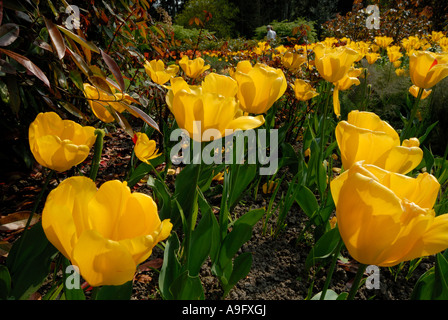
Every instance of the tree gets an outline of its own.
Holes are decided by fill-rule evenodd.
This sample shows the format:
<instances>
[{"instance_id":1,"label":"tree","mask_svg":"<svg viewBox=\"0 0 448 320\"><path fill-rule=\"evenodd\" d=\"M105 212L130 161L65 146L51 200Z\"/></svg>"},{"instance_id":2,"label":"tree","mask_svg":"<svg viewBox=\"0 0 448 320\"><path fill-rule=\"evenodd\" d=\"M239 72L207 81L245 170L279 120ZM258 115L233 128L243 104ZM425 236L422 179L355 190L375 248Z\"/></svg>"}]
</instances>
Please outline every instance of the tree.
<instances>
[{"instance_id":1,"label":"tree","mask_svg":"<svg viewBox=\"0 0 448 320\"><path fill-rule=\"evenodd\" d=\"M181 0L157 0L153 3L155 7L161 7L172 17L174 17L181 12L185 4L185 1Z\"/></svg>"},{"instance_id":2,"label":"tree","mask_svg":"<svg viewBox=\"0 0 448 320\"><path fill-rule=\"evenodd\" d=\"M186 4L182 12L175 17L175 23L187 28L192 27L190 23L192 18L198 18L203 22L205 22L205 11L211 14L211 18L205 23L204 27L208 30L214 32L217 37L224 38L234 37L235 33L234 34L235 23L235 18L238 12L238 8L231 4L226 0L189 0Z\"/></svg>"}]
</instances>

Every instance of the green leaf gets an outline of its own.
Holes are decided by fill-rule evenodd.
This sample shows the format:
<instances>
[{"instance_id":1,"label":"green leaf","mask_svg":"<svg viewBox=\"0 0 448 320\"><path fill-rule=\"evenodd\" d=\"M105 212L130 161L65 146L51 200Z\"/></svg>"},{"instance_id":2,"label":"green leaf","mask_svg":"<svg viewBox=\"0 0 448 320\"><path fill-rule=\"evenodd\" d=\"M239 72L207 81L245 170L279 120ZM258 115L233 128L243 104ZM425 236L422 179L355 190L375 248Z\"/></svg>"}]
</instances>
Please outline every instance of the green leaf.
<instances>
[{"instance_id":1,"label":"green leaf","mask_svg":"<svg viewBox=\"0 0 448 320\"><path fill-rule=\"evenodd\" d=\"M125 283L126 284L115 286L102 286L98 291L95 297L95 300L130 300L132 295L132 290L133 284L132 280Z\"/></svg>"},{"instance_id":2,"label":"green leaf","mask_svg":"<svg viewBox=\"0 0 448 320\"><path fill-rule=\"evenodd\" d=\"M9 101L10 107L13 113L17 115L20 109L21 102L21 98L19 92L19 87L16 76L9 76L6 78L6 82L8 87L9 97Z\"/></svg>"},{"instance_id":3,"label":"green leaf","mask_svg":"<svg viewBox=\"0 0 448 320\"><path fill-rule=\"evenodd\" d=\"M325 295L324 300L344 300L340 298L341 296L346 297L342 295L344 294L339 295L334 291L330 289L328 290L327 290ZM322 292L320 292L311 298L311 300L320 300L320 297Z\"/></svg>"},{"instance_id":4,"label":"green leaf","mask_svg":"<svg viewBox=\"0 0 448 320\"><path fill-rule=\"evenodd\" d=\"M177 277L172 283L170 287L170 291L172 295L174 300L204 300L204 292L202 284L199 276L190 276L187 269Z\"/></svg>"},{"instance_id":5,"label":"green leaf","mask_svg":"<svg viewBox=\"0 0 448 320\"><path fill-rule=\"evenodd\" d=\"M10 293L11 289L11 277L9 271L7 267L3 265L0 265L0 300L2 300L7 299Z\"/></svg>"},{"instance_id":6,"label":"green leaf","mask_svg":"<svg viewBox=\"0 0 448 320\"><path fill-rule=\"evenodd\" d=\"M197 164L189 164L185 166L177 176L175 182L175 192L174 196L177 200L185 215L185 218L188 220L191 214L193 214L196 205L195 201L198 199L192 195L198 191L191 188L197 188L201 165Z\"/></svg>"},{"instance_id":7,"label":"green leaf","mask_svg":"<svg viewBox=\"0 0 448 320\"><path fill-rule=\"evenodd\" d=\"M152 172L152 168L151 165L153 166L155 168L164 162L164 157L165 156L161 155L159 157L152 159L148 160L152 165L148 164L143 162L136 167L138 168L135 169L127 180L127 185L131 188L142 179L147 175Z\"/></svg>"},{"instance_id":8,"label":"green leaf","mask_svg":"<svg viewBox=\"0 0 448 320\"><path fill-rule=\"evenodd\" d=\"M435 283L433 292L432 296L433 300L448 300L448 262L444 256L440 253L436 254L435 273Z\"/></svg>"},{"instance_id":9,"label":"green leaf","mask_svg":"<svg viewBox=\"0 0 448 320\"><path fill-rule=\"evenodd\" d=\"M339 232L337 228L333 228L324 234L319 239L314 246L310 251L307 257L305 264L305 268L308 269L315 265L319 261L329 257L333 252L336 248L338 244L341 240Z\"/></svg>"},{"instance_id":10,"label":"green leaf","mask_svg":"<svg viewBox=\"0 0 448 320\"><path fill-rule=\"evenodd\" d=\"M309 218L312 217L315 212L319 209L319 205L315 196L310 189L305 186L301 185L296 187L299 189L295 193L295 200Z\"/></svg>"},{"instance_id":11,"label":"green leaf","mask_svg":"<svg viewBox=\"0 0 448 320\"><path fill-rule=\"evenodd\" d=\"M281 168L285 166L289 167L293 175L295 175L298 171L299 160L300 161L302 161L298 156L290 143L282 143L281 146L281 152L282 156L279 160L279 168Z\"/></svg>"},{"instance_id":12,"label":"green leaf","mask_svg":"<svg viewBox=\"0 0 448 320\"><path fill-rule=\"evenodd\" d=\"M246 163L242 165L239 164L231 166L230 171L230 179L229 200L228 205L231 209L243 195L249 185L255 177L257 172L257 166L255 165Z\"/></svg>"},{"instance_id":13,"label":"green leaf","mask_svg":"<svg viewBox=\"0 0 448 320\"><path fill-rule=\"evenodd\" d=\"M181 266L177 255L180 245L180 243L176 233L172 233L166 242L165 250L164 251L163 264L160 271L158 283L162 296L165 300L171 300L175 299L174 296L170 290L170 287L174 280L179 277Z\"/></svg>"},{"instance_id":14,"label":"green leaf","mask_svg":"<svg viewBox=\"0 0 448 320\"><path fill-rule=\"evenodd\" d=\"M69 30L59 25L57 25L57 28L70 38L81 45L97 53L100 53L100 51L96 45L95 45L91 42L87 41Z\"/></svg>"},{"instance_id":15,"label":"green leaf","mask_svg":"<svg viewBox=\"0 0 448 320\"><path fill-rule=\"evenodd\" d=\"M415 285L411 296L411 300L432 300L432 295L434 286L435 278L435 268L433 267L424 273L418 280Z\"/></svg>"},{"instance_id":16,"label":"green leaf","mask_svg":"<svg viewBox=\"0 0 448 320\"><path fill-rule=\"evenodd\" d=\"M190 253L188 269L191 276L197 276L203 263L208 256L212 245L213 229L212 213L211 209L202 212L202 217L192 234L189 253Z\"/></svg>"},{"instance_id":17,"label":"green leaf","mask_svg":"<svg viewBox=\"0 0 448 320\"><path fill-rule=\"evenodd\" d=\"M434 123L428 127L427 127L425 132L419 139L420 144L422 145L425 140L426 140L428 136L431 132L434 127L438 124L438 121Z\"/></svg>"},{"instance_id":18,"label":"green leaf","mask_svg":"<svg viewBox=\"0 0 448 320\"><path fill-rule=\"evenodd\" d=\"M78 89L82 91L84 90L83 86L83 82L81 74L78 70L71 70L69 74L69 78L71 79Z\"/></svg>"},{"instance_id":19,"label":"green leaf","mask_svg":"<svg viewBox=\"0 0 448 320\"><path fill-rule=\"evenodd\" d=\"M17 299L26 299L39 288L48 275L50 268L51 261L58 252L56 248L48 241L43 230L40 221L27 231L25 239L22 237L15 242L8 256L6 264L10 272L13 286L10 294ZM17 251L20 246L20 252Z\"/></svg>"},{"instance_id":20,"label":"green leaf","mask_svg":"<svg viewBox=\"0 0 448 320\"><path fill-rule=\"evenodd\" d=\"M203 212L209 211L210 213L210 218L212 222L212 224L210 228L211 230L210 251L209 254L211 261L214 262L219 251L220 245L221 245L220 240L220 231L218 222L214 214L213 213L212 209L202 193L199 193L198 202L198 203L202 213Z\"/></svg>"},{"instance_id":21,"label":"green leaf","mask_svg":"<svg viewBox=\"0 0 448 320\"><path fill-rule=\"evenodd\" d=\"M223 296L225 297L234 286L250 272L252 265L252 253L248 252L244 252L234 259L233 268L231 275L229 278L228 283L223 287L224 291Z\"/></svg>"},{"instance_id":22,"label":"green leaf","mask_svg":"<svg viewBox=\"0 0 448 320\"><path fill-rule=\"evenodd\" d=\"M257 209L249 212L245 214L236 221L233 226L232 230L224 239L221 246L217 261L216 262L220 270L224 270L231 263L232 259L245 242L246 243L251 238L252 234L252 229L255 224L262 218L265 213L264 209Z\"/></svg>"},{"instance_id":23,"label":"green leaf","mask_svg":"<svg viewBox=\"0 0 448 320\"><path fill-rule=\"evenodd\" d=\"M434 157L431 151L424 146L422 147L423 151L423 156L426 168L426 172L430 173L434 165Z\"/></svg>"}]
</instances>

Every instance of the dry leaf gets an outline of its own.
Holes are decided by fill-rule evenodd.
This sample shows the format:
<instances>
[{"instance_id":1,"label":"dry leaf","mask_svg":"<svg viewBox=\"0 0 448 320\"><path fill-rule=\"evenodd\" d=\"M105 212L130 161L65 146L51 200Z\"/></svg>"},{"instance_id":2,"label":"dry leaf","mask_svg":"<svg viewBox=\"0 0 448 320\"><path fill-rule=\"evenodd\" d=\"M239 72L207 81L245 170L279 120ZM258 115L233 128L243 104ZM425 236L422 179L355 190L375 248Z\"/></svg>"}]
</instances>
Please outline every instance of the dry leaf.
<instances>
[{"instance_id":1,"label":"dry leaf","mask_svg":"<svg viewBox=\"0 0 448 320\"><path fill-rule=\"evenodd\" d=\"M28 219L31 213L31 211L20 211L18 212L12 213L5 217L0 219L0 231L9 232L18 230L25 227ZM34 215L31 221L30 225L32 225L36 223L39 219L39 215Z\"/></svg>"},{"instance_id":2,"label":"dry leaf","mask_svg":"<svg viewBox=\"0 0 448 320\"><path fill-rule=\"evenodd\" d=\"M163 263L163 259L161 258L157 258L148 261L138 266L138 271L147 271L152 269L157 269L161 268Z\"/></svg>"}]
</instances>

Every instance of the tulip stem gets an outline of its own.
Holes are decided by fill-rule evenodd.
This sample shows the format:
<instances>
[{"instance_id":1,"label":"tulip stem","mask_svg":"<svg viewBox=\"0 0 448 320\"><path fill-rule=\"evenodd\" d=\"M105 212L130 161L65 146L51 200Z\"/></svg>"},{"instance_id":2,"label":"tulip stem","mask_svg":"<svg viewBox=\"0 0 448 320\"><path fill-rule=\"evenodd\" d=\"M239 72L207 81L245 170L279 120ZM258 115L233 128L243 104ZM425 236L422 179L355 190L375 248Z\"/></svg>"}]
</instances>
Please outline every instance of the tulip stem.
<instances>
[{"instance_id":1,"label":"tulip stem","mask_svg":"<svg viewBox=\"0 0 448 320\"><path fill-rule=\"evenodd\" d=\"M328 272L323 288L321 292L320 300L324 300L327 291L332 278L332 275L334 271L338 257L344 243L341 237L334 252L333 258L329 269Z\"/></svg>"},{"instance_id":2,"label":"tulip stem","mask_svg":"<svg viewBox=\"0 0 448 320\"><path fill-rule=\"evenodd\" d=\"M419 101L420 101L424 90L423 88L419 88L419 91L417 97L411 110L411 114L409 119L404 128L401 134L401 138L402 140L408 138L408 131L410 130L410 126L411 127L418 110Z\"/></svg>"},{"instance_id":3,"label":"tulip stem","mask_svg":"<svg viewBox=\"0 0 448 320\"><path fill-rule=\"evenodd\" d=\"M325 144L324 141L326 129L326 122L328 113L329 99L330 101L331 84L329 83L327 83L326 94L326 99L324 107L324 112L322 120L321 129L321 150L320 150L322 157Z\"/></svg>"},{"instance_id":4,"label":"tulip stem","mask_svg":"<svg viewBox=\"0 0 448 320\"><path fill-rule=\"evenodd\" d=\"M353 300L359 288L359 285L366 269L368 265L364 264L359 264L357 272L351 288L349 294L347 298L347 300Z\"/></svg>"},{"instance_id":5,"label":"tulip stem","mask_svg":"<svg viewBox=\"0 0 448 320\"><path fill-rule=\"evenodd\" d=\"M103 140L105 135L104 131L100 129L96 129L95 131L96 137L97 135L96 139L94 151L90 173L90 177L94 182L96 179L97 175L101 158L103 147Z\"/></svg>"}]
</instances>

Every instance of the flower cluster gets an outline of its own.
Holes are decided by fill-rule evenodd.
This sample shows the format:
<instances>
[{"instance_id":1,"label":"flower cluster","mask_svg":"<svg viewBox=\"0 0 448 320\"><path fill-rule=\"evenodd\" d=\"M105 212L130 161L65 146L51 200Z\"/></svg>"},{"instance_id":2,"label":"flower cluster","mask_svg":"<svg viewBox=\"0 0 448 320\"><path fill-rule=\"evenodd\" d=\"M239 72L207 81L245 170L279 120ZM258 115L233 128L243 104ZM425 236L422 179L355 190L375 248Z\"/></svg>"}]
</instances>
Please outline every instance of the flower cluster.
<instances>
[{"instance_id":1,"label":"flower cluster","mask_svg":"<svg viewBox=\"0 0 448 320\"><path fill-rule=\"evenodd\" d=\"M398 135L392 127L373 113L353 111L348 115L348 121L341 121L336 128L336 134L338 145L341 151L343 165L346 170L331 182L331 191L336 207L337 224L342 238L351 256L361 263L382 266L393 266L401 262L437 253L448 247L448 214L436 216L433 209L440 186L436 178L428 173L420 173L416 178L405 175L418 166L424 155L416 138L405 140L400 146Z\"/></svg>"}]
</instances>

